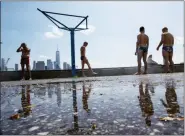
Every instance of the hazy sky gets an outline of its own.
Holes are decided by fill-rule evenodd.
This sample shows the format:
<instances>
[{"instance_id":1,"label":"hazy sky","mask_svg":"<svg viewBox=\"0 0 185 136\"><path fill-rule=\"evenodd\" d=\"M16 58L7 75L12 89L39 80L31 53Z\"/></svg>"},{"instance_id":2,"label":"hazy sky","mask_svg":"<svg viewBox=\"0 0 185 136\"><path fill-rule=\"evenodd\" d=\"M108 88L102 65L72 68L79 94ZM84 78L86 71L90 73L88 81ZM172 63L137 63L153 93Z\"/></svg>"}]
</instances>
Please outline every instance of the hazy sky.
<instances>
[{"instance_id":1,"label":"hazy sky","mask_svg":"<svg viewBox=\"0 0 185 136\"><path fill-rule=\"evenodd\" d=\"M136 37L139 32L139 27L144 26L150 39L149 54L153 54L153 59L159 63L163 62L161 51L155 51L161 37L161 29L165 26L169 28L169 32L173 34L176 40L176 43L174 47L174 59L175 63L183 62L184 51L183 44L184 31L183 8L183 2L117 2L95 2L91 1L87 2L57 2L59 1L51 2L38 2L34 1L30 2L2 2L1 9L1 39L3 43L1 48L2 56L4 59L10 58L8 65L8 67L14 68L15 63L20 63L20 53L16 53L16 50L22 42L26 42L31 49L31 67L34 60L42 60L46 61L50 57L54 62L55 58L55 53L57 49L57 44L59 48L61 63L65 61L71 64L70 32L66 31L60 30L49 20L41 13L36 9L39 8L43 10L71 14L86 16L87 14L89 17L88 22L90 30L75 33L75 47L76 65L81 68L80 53L80 47L84 41L88 41L89 45L87 48L87 56L93 68L94 67L113 67L136 66L137 64L135 53L135 49ZM82 20L69 17L51 15L66 25L74 27Z\"/></svg>"}]
</instances>

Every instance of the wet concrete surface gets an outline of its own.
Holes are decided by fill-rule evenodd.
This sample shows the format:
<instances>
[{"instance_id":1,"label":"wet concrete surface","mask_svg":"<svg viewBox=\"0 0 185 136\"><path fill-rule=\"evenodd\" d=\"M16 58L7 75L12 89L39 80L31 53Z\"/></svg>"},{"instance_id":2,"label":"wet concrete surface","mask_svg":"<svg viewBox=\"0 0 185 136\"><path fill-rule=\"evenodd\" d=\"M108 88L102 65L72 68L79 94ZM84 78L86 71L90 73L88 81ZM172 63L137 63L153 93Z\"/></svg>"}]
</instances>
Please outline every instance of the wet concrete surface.
<instances>
[{"instance_id":1,"label":"wet concrete surface","mask_svg":"<svg viewBox=\"0 0 185 136\"><path fill-rule=\"evenodd\" d=\"M1 134L6 135L24 135L37 134L41 135L58 134L75 134L86 135L90 134L97 135L105 134L128 135L184 135L184 120L182 119L184 116L184 98L183 73L178 74L160 74L137 76L98 77L92 78L68 79L68 82L64 79L17 82L3 82L1 85ZM160 118L169 116L175 120L161 121ZM181 121L177 119L181 117Z\"/></svg>"}]
</instances>

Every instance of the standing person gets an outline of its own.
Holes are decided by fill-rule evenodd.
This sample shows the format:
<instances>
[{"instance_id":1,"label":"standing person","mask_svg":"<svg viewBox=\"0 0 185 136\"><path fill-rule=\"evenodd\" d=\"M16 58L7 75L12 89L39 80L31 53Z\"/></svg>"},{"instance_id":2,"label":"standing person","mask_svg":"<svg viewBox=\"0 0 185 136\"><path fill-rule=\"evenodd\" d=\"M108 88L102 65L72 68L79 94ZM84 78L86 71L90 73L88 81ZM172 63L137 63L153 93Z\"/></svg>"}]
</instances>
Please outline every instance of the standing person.
<instances>
[{"instance_id":1,"label":"standing person","mask_svg":"<svg viewBox=\"0 0 185 136\"><path fill-rule=\"evenodd\" d=\"M22 72L22 80L25 80L25 73L24 70L25 72L24 67L26 64L26 68L29 74L29 80L31 80L31 75L30 66L29 62L30 64L30 52L31 50L27 47L28 46L24 43L23 42L17 50L17 52L22 52L21 61L20 65L21 63Z\"/></svg>"},{"instance_id":2,"label":"standing person","mask_svg":"<svg viewBox=\"0 0 185 136\"><path fill-rule=\"evenodd\" d=\"M138 63L138 73L137 71L136 75L140 75L141 73L141 60L143 57L144 67L144 73L142 74L147 74L147 60L146 62L148 50L149 44L149 38L145 33L145 29L142 25L142 27L140 27L140 34L137 36L136 49L135 55L137 55Z\"/></svg>"},{"instance_id":3,"label":"standing person","mask_svg":"<svg viewBox=\"0 0 185 136\"><path fill-rule=\"evenodd\" d=\"M86 48L88 44L89 43L85 42L84 41L83 46L81 46L80 50L81 54L81 58L82 72L82 73L85 78L84 69L84 65L87 64L89 69L92 74L98 74L94 72L93 71L88 60L86 56Z\"/></svg>"},{"instance_id":4,"label":"standing person","mask_svg":"<svg viewBox=\"0 0 185 136\"><path fill-rule=\"evenodd\" d=\"M174 38L172 34L168 32L168 28L166 27L165 26L162 30L161 40L157 48L157 52L162 44L163 45L162 52L163 57L165 64L165 72L168 73L170 72L169 67L169 62L171 67L171 72L175 71L174 70L174 64L172 59L173 57L173 52Z\"/></svg>"}]
</instances>

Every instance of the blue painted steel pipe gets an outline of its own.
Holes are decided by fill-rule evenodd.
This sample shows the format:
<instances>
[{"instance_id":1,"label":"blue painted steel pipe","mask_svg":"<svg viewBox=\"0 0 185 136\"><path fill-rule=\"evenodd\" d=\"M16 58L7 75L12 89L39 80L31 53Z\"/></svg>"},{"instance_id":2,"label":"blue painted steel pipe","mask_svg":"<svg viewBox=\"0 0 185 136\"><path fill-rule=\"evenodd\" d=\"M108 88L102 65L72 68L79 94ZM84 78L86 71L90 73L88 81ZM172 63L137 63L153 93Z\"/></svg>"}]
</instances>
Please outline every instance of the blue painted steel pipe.
<instances>
[{"instance_id":1,"label":"blue painted steel pipe","mask_svg":"<svg viewBox=\"0 0 185 136\"><path fill-rule=\"evenodd\" d=\"M73 77L76 76L76 72L75 61L75 39L74 30L72 30L71 32L70 30L71 38L71 61L72 71L72 75Z\"/></svg>"}]
</instances>

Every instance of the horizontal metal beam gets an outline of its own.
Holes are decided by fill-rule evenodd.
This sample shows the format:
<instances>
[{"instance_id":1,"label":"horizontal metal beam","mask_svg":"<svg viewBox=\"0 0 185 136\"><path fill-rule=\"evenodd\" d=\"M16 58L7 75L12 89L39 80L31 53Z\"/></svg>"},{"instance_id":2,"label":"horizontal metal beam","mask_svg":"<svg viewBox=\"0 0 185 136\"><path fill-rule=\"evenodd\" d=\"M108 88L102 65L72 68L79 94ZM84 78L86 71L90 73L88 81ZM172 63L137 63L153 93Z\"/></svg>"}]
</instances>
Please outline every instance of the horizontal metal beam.
<instances>
[{"instance_id":1,"label":"horizontal metal beam","mask_svg":"<svg viewBox=\"0 0 185 136\"><path fill-rule=\"evenodd\" d=\"M59 29L63 29L69 31L71 31L71 28L68 29L64 27L58 27Z\"/></svg>"},{"instance_id":2,"label":"horizontal metal beam","mask_svg":"<svg viewBox=\"0 0 185 136\"><path fill-rule=\"evenodd\" d=\"M72 15L68 14L58 13L54 12L42 11L43 12L47 13L60 15L69 16L76 17L85 18L85 16ZM37 8L37 9L41 11L41 10Z\"/></svg>"},{"instance_id":3,"label":"horizontal metal beam","mask_svg":"<svg viewBox=\"0 0 185 136\"><path fill-rule=\"evenodd\" d=\"M76 28L76 30L85 30L89 28L87 28Z\"/></svg>"},{"instance_id":4,"label":"horizontal metal beam","mask_svg":"<svg viewBox=\"0 0 185 136\"><path fill-rule=\"evenodd\" d=\"M88 29L85 29L81 30L73 30L76 31L81 31L86 30Z\"/></svg>"},{"instance_id":5,"label":"horizontal metal beam","mask_svg":"<svg viewBox=\"0 0 185 136\"><path fill-rule=\"evenodd\" d=\"M78 28L73 31L81 31L89 29L87 28Z\"/></svg>"}]
</instances>

